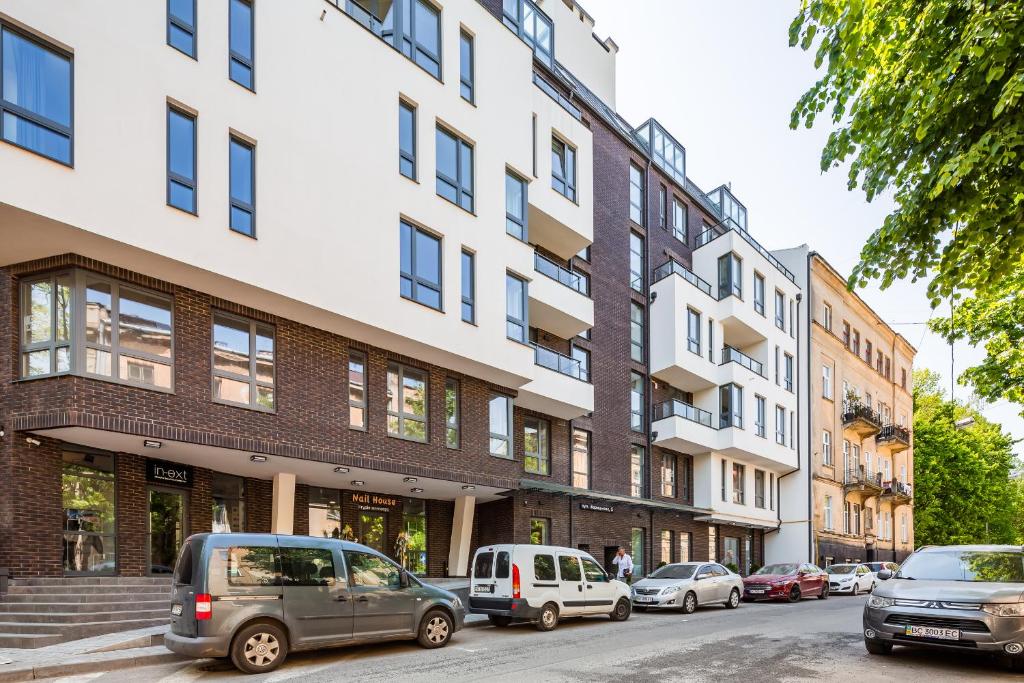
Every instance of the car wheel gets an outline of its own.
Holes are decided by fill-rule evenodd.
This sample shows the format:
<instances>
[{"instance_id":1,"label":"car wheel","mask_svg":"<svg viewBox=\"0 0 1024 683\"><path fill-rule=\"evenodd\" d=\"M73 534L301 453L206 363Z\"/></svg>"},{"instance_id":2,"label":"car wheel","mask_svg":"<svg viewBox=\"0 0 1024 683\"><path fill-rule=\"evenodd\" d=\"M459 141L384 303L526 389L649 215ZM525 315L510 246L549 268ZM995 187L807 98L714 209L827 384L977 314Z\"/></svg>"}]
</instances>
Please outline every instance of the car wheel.
<instances>
[{"instance_id":1,"label":"car wheel","mask_svg":"<svg viewBox=\"0 0 1024 683\"><path fill-rule=\"evenodd\" d=\"M729 598L725 604L726 608L730 609L734 609L738 607L740 603L740 594L738 590L734 588L731 592Z\"/></svg>"},{"instance_id":2,"label":"car wheel","mask_svg":"<svg viewBox=\"0 0 1024 683\"><path fill-rule=\"evenodd\" d=\"M865 647L868 652L873 655L887 655L891 654L893 647L892 643L880 642L878 641L865 639L864 642Z\"/></svg>"},{"instance_id":3,"label":"car wheel","mask_svg":"<svg viewBox=\"0 0 1024 683\"><path fill-rule=\"evenodd\" d=\"M818 596L817 595L818 599L823 600L828 599L830 592L830 588L828 584L824 583ZM854 588L856 592L856 585Z\"/></svg>"},{"instance_id":4,"label":"car wheel","mask_svg":"<svg viewBox=\"0 0 1024 683\"><path fill-rule=\"evenodd\" d=\"M502 615L489 615L488 618L490 622L493 626L500 627L506 627L510 625L512 620L511 617Z\"/></svg>"},{"instance_id":5,"label":"car wheel","mask_svg":"<svg viewBox=\"0 0 1024 683\"><path fill-rule=\"evenodd\" d=\"M624 621L628 619L630 615L632 607L631 602L625 598L621 598L616 604L614 609L609 615L612 621Z\"/></svg>"},{"instance_id":6,"label":"car wheel","mask_svg":"<svg viewBox=\"0 0 1024 683\"><path fill-rule=\"evenodd\" d=\"M541 631L550 631L556 628L558 621L558 607L553 603L546 603L541 609L540 615L536 623L536 628Z\"/></svg>"},{"instance_id":7,"label":"car wheel","mask_svg":"<svg viewBox=\"0 0 1024 683\"><path fill-rule=\"evenodd\" d=\"M855 583L854 584L852 590L852 596L856 597L857 596L859 595L859 584Z\"/></svg>"},{"instance_id":8,"label":"car wheel","mask_svg":"<svg viewBox=\"0 0 1024 683\"><path fill-rule=\"evenodd\" d=\"M256 623L242 629L234 637L230 651L230 658L235 667L248 674L268 673L276 669L286 660L288 652L287 638L282 628L272 623Z\"/></svg>"},{"instance_id":9,"label":"car wheel","mask_svg":"<svg viewBox=\"0 0 1024 683\"><path fill-rule=\"evenodd\" d=\"M648 608L647 606L634 605L632 608L633 611L642 612L646 612Z\"/></svg>"},{"instance_id":10,"label":"car wheel","mask_svg":"<svg viewBox=\"0 0 1024 683\"><path fill-rule=\"evenodd\" d=\"M682 612L686 614L691 614L695 612L698 605L696 595L692 592L687 592L683 599L682 608Z\"/></svg>"},{"instance_id":11,"label":"car wheel","mask_svg":"<svg viewBox=\"0 0 1024 683\"><path fill-rule=\"evenodd\" d=\"M444 647L450 640L453 630L452 620L446 612L437 608L427 613L422 619L417 640L421 646L429 649Z\"/></svg>"},{"instance_id":12,"label":"car wheel","mask_svg":"<svg viewBox=\"0 0 1024 683\"><path fill-rule=\"evenodd\" d=\"M801 595L799 587L794 585L789 592L788 597L788 601L792 603L796 603L801 599Z\"/></svg>"}]
</instances>

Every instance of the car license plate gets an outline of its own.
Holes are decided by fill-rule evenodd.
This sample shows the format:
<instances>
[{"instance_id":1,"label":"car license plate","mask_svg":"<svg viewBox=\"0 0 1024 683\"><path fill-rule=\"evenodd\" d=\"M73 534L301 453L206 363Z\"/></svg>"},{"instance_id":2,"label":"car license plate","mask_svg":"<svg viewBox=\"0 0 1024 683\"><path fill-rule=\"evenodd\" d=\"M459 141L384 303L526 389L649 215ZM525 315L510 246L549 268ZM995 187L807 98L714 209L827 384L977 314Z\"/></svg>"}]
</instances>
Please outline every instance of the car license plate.
<instances>
[{"instance_id":1,"label":"car license plate","mask_svg":"<svg viewBox=\"0 0 1024 683\"><path fill-rule=\"evenodd\" d=\"M636 601L639 602L645 603L649 603L654 601L654 598L649 596L636 596Z\"/></svg>"},{"instance_id":2,"label":"car license plate","mask_svg":"<svg viewBox=\"0 0 1024 683\"><path fill-rule=\"evenodd\" d=\"M957 629L924 626L908 625L905 628L905 635L916 637L932 638L946 640L959 640L961 636L961 631Z\"/></svg>"},{"instance_id":3,"label":"car license plate","mask_svg":"<svg viewBox=\"0 0 1024 683\"><path fill-rule=\"evenodd\" d=\"M748 592L754 594L761 594L765 593L765 590L761 589L748 589L747 593Z\"/></svg>"},{"instance_id":4,"label":"car license plate","mask_svg":"<svg viewBox=\"0 0 1024 683\"><path fill-rule=\"evenodd\" d=\"M174 616L180 616L182 613L182 606L183 605L179 604L172 605L171 614Z\"/></svg>"},{"instance_id":5,"label":"car license plate","mask_svg":"<svg viewBox=\"0 0 1024 683\"><path fill-rule=\"evenodd\" d=\"M494 585L477 585L473 588L475 593L494 593Z\"/></svg>"}]
</instances>

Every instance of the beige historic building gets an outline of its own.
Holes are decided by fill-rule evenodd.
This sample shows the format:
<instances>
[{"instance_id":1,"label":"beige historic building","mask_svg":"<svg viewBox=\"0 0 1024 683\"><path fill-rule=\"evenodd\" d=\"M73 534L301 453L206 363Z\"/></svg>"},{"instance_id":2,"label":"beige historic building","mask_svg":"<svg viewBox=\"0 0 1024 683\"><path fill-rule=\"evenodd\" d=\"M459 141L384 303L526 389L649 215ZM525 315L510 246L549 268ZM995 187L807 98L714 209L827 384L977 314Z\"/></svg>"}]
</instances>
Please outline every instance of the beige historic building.
<instances>
[{"instance_id":1,"label":"beige historic building","mask_svg":"<svg viewBox=\"0 0 1024 683\"><path fill-rule=\"evenodd\" d=\"M810 338L810 431L814 542L814 555L821 566L844 561L901 560L914 549L913 512L912 367L916 349L884 322L858 295L847 290L846 279L820 255L812 252L809 259L811 323Z\"/></svg>"}]
</instances>

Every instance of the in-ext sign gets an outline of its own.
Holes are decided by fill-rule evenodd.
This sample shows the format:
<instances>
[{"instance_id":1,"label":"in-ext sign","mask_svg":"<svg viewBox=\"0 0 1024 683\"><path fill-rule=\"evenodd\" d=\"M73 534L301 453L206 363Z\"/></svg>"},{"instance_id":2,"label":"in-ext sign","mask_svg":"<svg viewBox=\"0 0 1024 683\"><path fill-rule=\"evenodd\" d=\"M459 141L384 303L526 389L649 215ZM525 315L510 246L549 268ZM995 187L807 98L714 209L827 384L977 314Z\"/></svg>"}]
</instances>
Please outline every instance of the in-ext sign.
<instances>
[{"instance_id":1,"label":"in-ext sign","mask_svg":"<svg viewBox=\"0 0 1024 683\"><path fill-rule=\"evenodd\" d=\"M193 466L159 460L147 459L146 464L146 478L148 482L168 484L189 487L193 486Z\"/></svg>"}]
</instances>

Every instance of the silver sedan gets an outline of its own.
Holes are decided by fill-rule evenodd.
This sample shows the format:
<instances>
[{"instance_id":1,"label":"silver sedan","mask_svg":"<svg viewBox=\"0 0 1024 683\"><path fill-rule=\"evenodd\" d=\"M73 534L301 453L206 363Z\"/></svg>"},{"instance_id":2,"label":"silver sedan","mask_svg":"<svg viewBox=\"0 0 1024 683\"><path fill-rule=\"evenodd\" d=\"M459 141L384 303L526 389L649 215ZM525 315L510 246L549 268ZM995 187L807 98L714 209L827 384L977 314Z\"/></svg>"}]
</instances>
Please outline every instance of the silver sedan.
<instances>
[{"instance_id":1,"label":"silver sedan","mask_svg":"<svg viewBox=\"0 0 1024 683\"><path fill-rule=\"evenodd\" d=\"M699 605L723 604L728 608L735 608L739 605L743 591L742 578L718 563L706 562L686 562L665 565L632 586L632 601L634 610L643 611L648 608L676 609L688 614L694 612Z\"/></svg>"}]
</instances>

